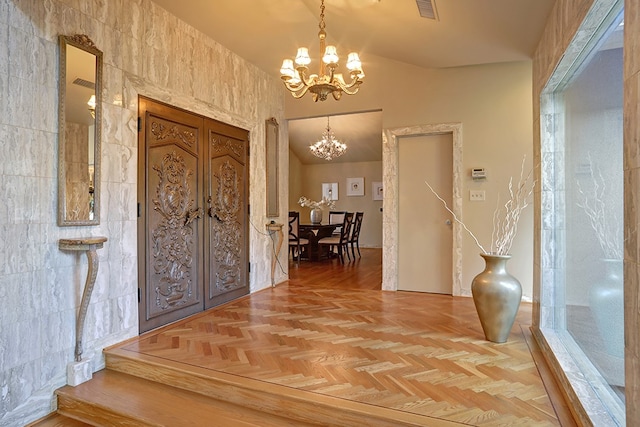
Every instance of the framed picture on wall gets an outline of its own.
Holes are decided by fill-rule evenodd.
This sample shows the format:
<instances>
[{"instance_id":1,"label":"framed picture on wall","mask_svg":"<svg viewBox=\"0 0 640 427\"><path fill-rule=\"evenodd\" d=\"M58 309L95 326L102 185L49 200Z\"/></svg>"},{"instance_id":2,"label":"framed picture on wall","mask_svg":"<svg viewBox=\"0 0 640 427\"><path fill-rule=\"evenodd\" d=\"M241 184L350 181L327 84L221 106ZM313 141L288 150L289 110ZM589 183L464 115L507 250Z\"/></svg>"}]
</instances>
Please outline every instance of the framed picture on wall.
<instances>
[{"instance_id":1,"label":"framed picture on wall","mask_svg":"<svg viewBox=\"0 0 640 427\"><path fill-rule=\"evenodd\" d=\"M338 200L338 183L322 183L322 192L323 198L325 198L329 200Z\"/></svg>"},{"instance_id":2,"label":"framed picture on wall","mask_svg":"<svg viewBox=\"0 0 640 427\"><path fill-rule=\"evenodd\" d=\"M360 177L358 178L347 178L347 196L364 196L364 178Z\"/></svg>"},{"instance_id":3,"label":"framed picture on wall","mask_svg":"<svg viewBox=\"0 0 640 427\"><path fill-rule=\"evenodd\" d=\"M375 200L383 200L383 186L382 182L373 182L372 185L372 199Z\"/></svg>"}]
</instances>

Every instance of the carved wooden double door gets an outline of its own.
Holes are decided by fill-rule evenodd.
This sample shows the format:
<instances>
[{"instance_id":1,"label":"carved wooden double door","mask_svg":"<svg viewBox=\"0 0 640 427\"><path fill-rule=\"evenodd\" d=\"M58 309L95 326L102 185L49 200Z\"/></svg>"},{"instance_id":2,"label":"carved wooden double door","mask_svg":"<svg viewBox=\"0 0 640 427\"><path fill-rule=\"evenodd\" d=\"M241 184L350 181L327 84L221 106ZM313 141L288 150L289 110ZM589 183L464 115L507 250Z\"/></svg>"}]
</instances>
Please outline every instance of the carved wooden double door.
<instances>
[{"instance_id":1,"label":"carved wooden double door","mask_svg":"<svg viewBox=\"0 0 640 427\"><path fill-rule=\"evenodd\" d=\"M249 143L247 131L145 98L139 98L138 240L140 333L149 330L220 304L249 293L248 224Z\"/></svg>"}]
</instances>

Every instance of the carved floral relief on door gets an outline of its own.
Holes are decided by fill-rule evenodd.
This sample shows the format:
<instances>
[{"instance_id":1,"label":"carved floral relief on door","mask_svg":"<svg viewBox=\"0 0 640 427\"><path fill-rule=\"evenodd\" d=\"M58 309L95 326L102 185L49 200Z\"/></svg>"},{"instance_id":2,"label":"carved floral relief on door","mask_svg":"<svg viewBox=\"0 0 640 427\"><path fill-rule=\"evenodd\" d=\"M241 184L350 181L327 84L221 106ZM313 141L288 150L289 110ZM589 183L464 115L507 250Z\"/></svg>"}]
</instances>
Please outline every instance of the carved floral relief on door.
<instances>
[{"instance_id":1,"label":"carved floral relief on door","mask_svg":"<svg viewBox=\"0 0 640 427\"><path fill-rule=\"evenodd\" d=\"M241 271L240 267L241 257L240 239L241 233L237 219L239 215L240 202L238 191L238 178L236 170L227 160L220 166L218 171L213 174L217 182L214 186L215 194L211 202L212 219L212 246L214 263L219 267L215 269L215 275L212 296L238 288Z\"/></svg>"},{"instance_id":2,"label":"carved floral relief on door","mask_svg":"<svg viewBox=\"0 0 640 427\"><path fill-rule=\"evenodd\" d=\"M202 173L199 169L198 143L197 136L201 131L183 123L177 123L150 113L147 118L148 133L147 138L147 178L147 198L146 209L147 213L146 236L147 246L146 255L147 269L146 304L146 317L150 319L161 316L171 319L178 318L184 314L179 311L183 308L187 314L199 311L202 303L202 292L200 283L201 253L199 237L202 232L195 220L201 216L202 210L197 203Z\"/></svg>"},{"instance_id":3,"label":"carved floral relief on door","mask_svg":"<svg viewBox=\"0 0 640 427\"><path fill-rule=\"evenodd\" d=\"M193 193L189 180L194 174L193 170L187 167L184 156L172 151L164 156L159 164L152 165L153 170L157 173L158 183L153 200L154 209L159 215L159 220L151 231L153 267L153 273L158 279L154 290L155 294L155 305L157 309L164 310L194 301L194 287L192 269L194 262L194 219L201 217L202 209L196 207Z\"/></svg>"},{"instance_id":4,"label":"carved floral relief on door","mask_svg":"<svg viewBox=\"0 0 640 427\"><path fill-rule=\"evenodd\" d=\"M209 161L210 205L209 210L210 224L209 247L210 271L208 295L209 299L218 303L234 298L239 294L248 294L248 255L247 202L248 198L247 183L247 141L224 134L219 130L209 130Z\"/></svg>"}]
</instances>

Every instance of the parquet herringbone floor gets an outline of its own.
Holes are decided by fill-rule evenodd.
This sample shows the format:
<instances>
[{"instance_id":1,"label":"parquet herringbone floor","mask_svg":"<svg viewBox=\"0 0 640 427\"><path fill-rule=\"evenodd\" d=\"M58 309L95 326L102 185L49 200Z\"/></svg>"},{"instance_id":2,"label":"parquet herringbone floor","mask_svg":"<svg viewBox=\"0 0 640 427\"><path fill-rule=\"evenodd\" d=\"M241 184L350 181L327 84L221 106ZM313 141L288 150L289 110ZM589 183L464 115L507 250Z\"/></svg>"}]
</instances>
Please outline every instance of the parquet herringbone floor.
<instances>
[{"instance_id":1,"label":"parquet herringbone floor","mask_svg":"<svg viewBox=\"0 0 640 427\"><path fill-rule=\"evenodd\" d=\"M362 289L363 285L349 286L349 279L309 279L315 267L324 274L336 264L323 265L310 266L306 276L304 268L291 268L289 281L144 335L125 344L122 349L185 364L330 396L422 415L467 425L489 426L508 425L544 426L560 424L552 406L522 332L520 324L529 325L532 306L523 303L508 343L497 344L485 341L471 298L440 295ZM368 258L379 259L379 253L364 249L362 263Z\"/></svg>"}]
</instances>

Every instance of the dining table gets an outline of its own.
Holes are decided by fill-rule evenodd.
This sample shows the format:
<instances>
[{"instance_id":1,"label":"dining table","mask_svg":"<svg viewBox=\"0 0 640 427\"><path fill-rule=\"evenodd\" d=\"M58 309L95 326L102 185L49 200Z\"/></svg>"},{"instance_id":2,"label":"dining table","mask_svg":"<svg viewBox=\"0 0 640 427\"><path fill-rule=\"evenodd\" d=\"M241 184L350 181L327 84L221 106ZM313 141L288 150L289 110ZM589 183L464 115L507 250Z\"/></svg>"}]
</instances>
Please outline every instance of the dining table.
<instances>
[{"instance_id":1,"label":"dining table","mask_svg":"<svg viewBox=\"0 0 640 427\"><path fill-rule=\"evenodd\" d=\"M305 238L309 240L308 253L303 253L302 256L305 257L311 261L318 261L329 256L328 251L324 255L322 252L319 244L319 240L325 237L330 237L340 224L299 224L299 231L300 237Z\"/></svg>"}]
</instances>

